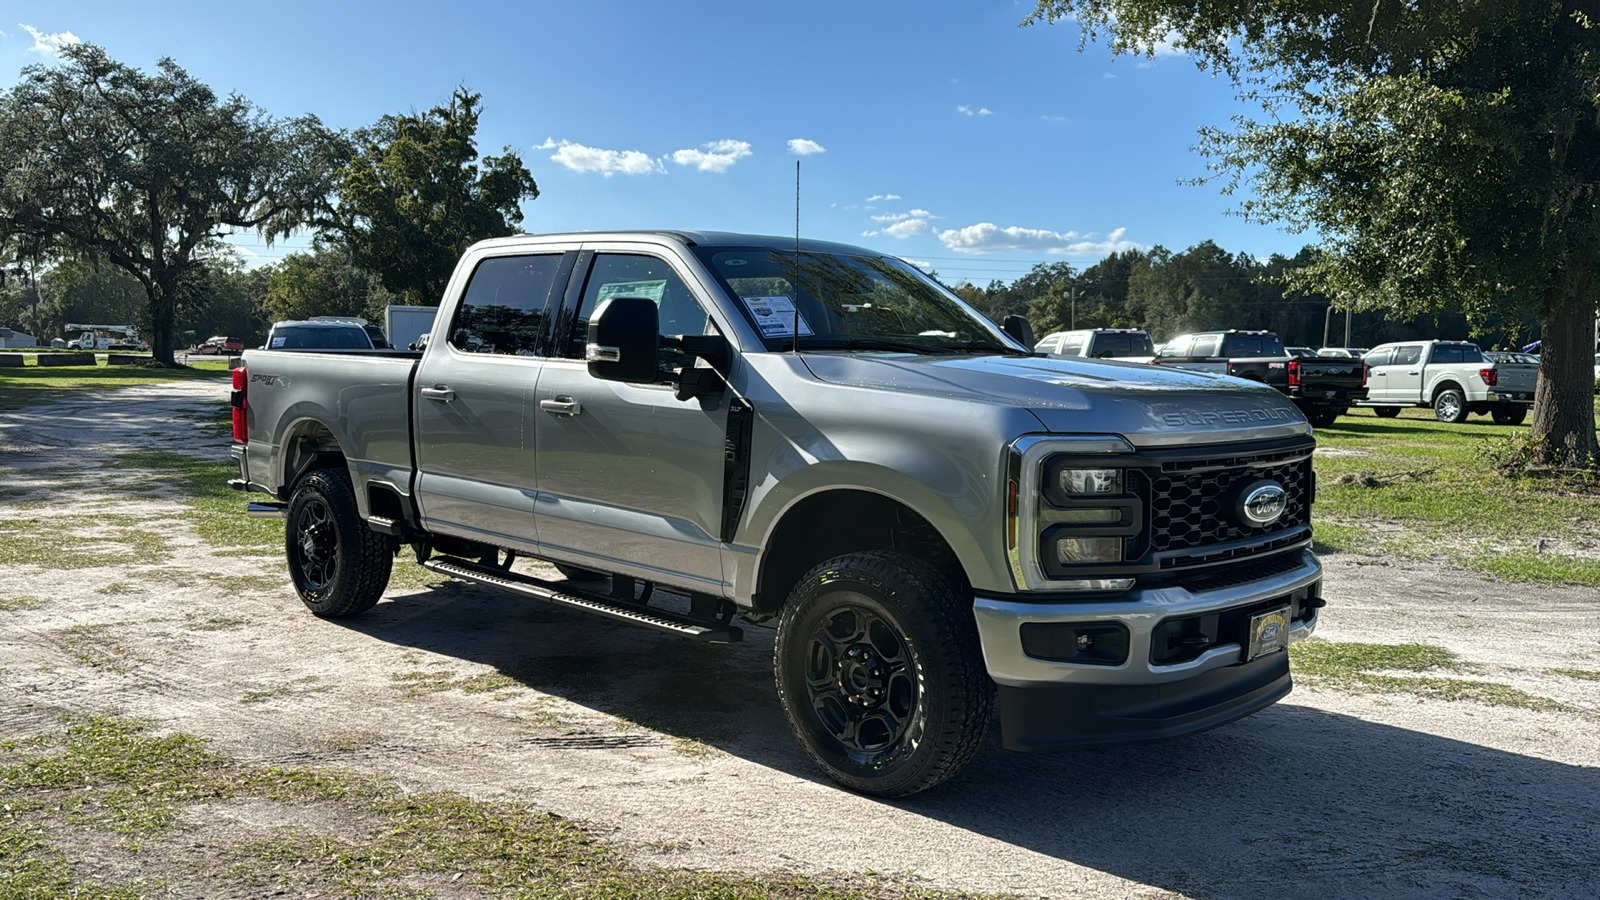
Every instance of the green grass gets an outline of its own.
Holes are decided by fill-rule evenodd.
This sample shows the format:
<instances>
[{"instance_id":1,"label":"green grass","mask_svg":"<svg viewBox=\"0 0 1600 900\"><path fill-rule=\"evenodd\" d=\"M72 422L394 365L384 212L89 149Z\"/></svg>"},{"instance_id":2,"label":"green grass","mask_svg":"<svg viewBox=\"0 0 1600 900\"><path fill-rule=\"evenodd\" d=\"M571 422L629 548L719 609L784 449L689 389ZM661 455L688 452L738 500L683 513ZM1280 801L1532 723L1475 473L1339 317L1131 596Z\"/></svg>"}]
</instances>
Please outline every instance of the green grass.
<instances>
[{"instance_id":1,"label":"green grass","mask_svg":"<svg viewBox=\"0 0 1600 900\"><path fill-rule=\"evenodd\" d=\"M166 451L146 450L121 454L108 464L113 468L142 470L154 473L160 490L171 490L181 497L194 513L191 519L197 534L215 552L227 554L272 555L282 552L284 528L281 520L251 519L245 516L246 495L229 487L227 482L238 475L232 460L204 458Z\"/></svg>"},{"instance_id":2,"label":"green grass","mask_svg":"<svg viewBox=\"0 0 1600 900\"><path fill-rule=\"evenodd\" d=\"M42 737L0 746L0 898L129 898L167 894L159 877L120 884L78 878L73 863L82 856L137 852L149 870L202 872L212 890L232 896L307 895L344 898L454 896L680 900L718 898L856 900L971 897L895 885L869 874L808 878L789 873L723 874L635 864L583 823L520 802L475 800L450 792L411 793L390 782L334 771L257 767L221 755L186 735L153 736L135 723L98 719L74 724ZM286 812L315 809L316 821L337 823L326 832L310 824L276 828L253 840L208 840L203 829L218 819L210 807L175 834L188 808L245 801L279 804ZM334 747L357 747L377 736L353 733Z\"/></svg>"},{"instance_id":3,"label":"green grass","mask_svg":"<svg viewBox=\"0 0 1600 900\"><path fill-rule=\"evenodd\" d=\"M108 366L102 361L93 366L38 367L32 366L0 368L0 411L13 411L30 405L63 398L87 389L103 389L195 379L226 380L229 370L225 360L194 363L187 367L161 369L136 366Z\"/></svg>"},{"instance_id":4,"label":"green grass","mask_svg":"<svg viewBox=\"0 0 1600 900\"><path fill-rule=\"evenodd\" d=\"M73 515L56 516L14 515L0 522L0 565L35 565L55 569L84 568L109 565L158 562L167 557L168 543L161 530L148 520L126 515Z\"/></svg>"},{"instance_id":5,"label":"green grass","mask_svg":"<svg viewBox=\"0 0 1600 900\"><path fill-rule=\"evenodd\" d=\"M1292 646L1290 654L1293 671L1308 686L1323 687L1353 694L1405 694L1431 700L1468 701L1495 706L1587 713L1587 711L1505 685L1484 681L1450 677L1440 673L1466 673L1472 670L1452 650L1424 644L1376 644L1309 639Z\"/></svg>"},{"instance_id":6,"label":"green grass","mask_svg":"<svg viewBox=\"0 0 1600 900\"><path fill-rule=\"evenodd\" d=\"M1406 410L1399 419L1379 419L1366 410L1357 410L1317 433L1320 452L1314 462L1319 482L1315 518L1318 550L1436 560L1513 581L1600 586L1600 486L1585 478L1550 479L1504 476L1493 467L1494 446L1515 430L1475 417L1463 426L1435 422L1427 410Z\"/></svg>"}]
</instances>

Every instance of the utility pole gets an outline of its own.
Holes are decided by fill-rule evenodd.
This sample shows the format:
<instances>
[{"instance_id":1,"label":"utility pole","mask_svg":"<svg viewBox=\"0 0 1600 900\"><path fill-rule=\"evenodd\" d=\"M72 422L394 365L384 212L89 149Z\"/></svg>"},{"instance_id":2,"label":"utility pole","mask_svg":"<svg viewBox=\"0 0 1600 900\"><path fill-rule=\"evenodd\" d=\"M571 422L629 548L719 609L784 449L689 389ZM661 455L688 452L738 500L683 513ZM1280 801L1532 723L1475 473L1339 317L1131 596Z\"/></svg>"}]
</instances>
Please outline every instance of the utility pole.
<instances>
[{"instance_id":1,"label":"utility pole","mask_svg":"<svg viewBox=\"0 0 1600 900\"><path fill-rule=\"evenodd\" d=\"M1325 323L1323 340L1321 346L1328 347L1328 338L1331 316L1334 307L1331 300L1325 314Z\"/></svg>"}]
</instances>

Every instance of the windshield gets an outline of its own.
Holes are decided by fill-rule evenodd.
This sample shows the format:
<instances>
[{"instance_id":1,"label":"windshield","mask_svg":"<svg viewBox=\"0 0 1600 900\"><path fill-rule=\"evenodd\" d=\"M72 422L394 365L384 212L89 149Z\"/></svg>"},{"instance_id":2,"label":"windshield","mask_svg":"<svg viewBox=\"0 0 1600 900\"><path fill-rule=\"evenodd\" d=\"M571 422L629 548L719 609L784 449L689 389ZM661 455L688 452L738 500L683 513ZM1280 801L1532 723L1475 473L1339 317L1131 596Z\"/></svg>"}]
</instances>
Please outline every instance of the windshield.
<instances>
[{"instance_id":1,"label":"windshield","mask_svg":"<svg viewBox=\"0 0 1600 900\"><path fill-rule=\"evenodd\" d=\"M796 292L794 253L765 248L696 247L694 251L739 302L760 331L769 350L792 348L798 327L800 349L852 349L920 353L995 353L1028 355L1025 349L1011 343L998 329L943 288L906 263L890 257L811 252L801 252Z\"/></svg>"}]
</instances>

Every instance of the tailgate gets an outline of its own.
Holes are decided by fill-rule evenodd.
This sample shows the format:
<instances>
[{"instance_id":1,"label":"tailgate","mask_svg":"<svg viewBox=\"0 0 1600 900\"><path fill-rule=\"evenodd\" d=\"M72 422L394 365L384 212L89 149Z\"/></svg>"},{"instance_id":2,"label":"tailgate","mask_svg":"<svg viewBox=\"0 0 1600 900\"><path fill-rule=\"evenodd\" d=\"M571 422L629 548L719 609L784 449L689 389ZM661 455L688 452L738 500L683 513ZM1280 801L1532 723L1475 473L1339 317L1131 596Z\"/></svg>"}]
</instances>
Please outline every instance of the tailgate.
<instances>
[{"instance_id":1,"label":"tailgate","mask_svg":"<svg viewBox=\"0 0 1600 900\"><path fill-rule=\"evenodd\" d=\"M1365 365L1361 360L1338 359L1318 359L1307 358L1299 360L1300 384L1326 388L1358 389L1365 385Z\"/></svg>"},{"instance_id":2,"label":"tailgate","mask_svg":"<svg viewBox=\"0 0 1600 900\"><path fill-rule=\"evenodd\" d=\"M1497 372L1497 383L1494 389L1498 391L1533 392L1536 387L1538 375L1538 366L1516 363L1504 363L1495 365Z\"/></svg>"}]
</instances>

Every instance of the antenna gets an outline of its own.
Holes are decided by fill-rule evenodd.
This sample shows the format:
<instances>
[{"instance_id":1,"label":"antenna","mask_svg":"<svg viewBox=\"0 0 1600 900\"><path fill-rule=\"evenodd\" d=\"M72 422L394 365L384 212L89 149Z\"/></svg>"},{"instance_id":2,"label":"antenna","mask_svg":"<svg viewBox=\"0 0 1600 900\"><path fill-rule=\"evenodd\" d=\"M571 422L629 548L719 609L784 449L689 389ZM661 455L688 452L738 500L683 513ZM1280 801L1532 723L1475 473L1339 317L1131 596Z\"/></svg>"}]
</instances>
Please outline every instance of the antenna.
<instances>
[{"instance_id":1,"label":"antenna","mask_svg":"<svg viewBox=\"0 0 1600 900\"><path fill-rule=\"evenodd\" d=\"M800 351L800 160L795 160L795 299L794 303L795 315L795 355Z\"/></svg>"}]
</instances>

